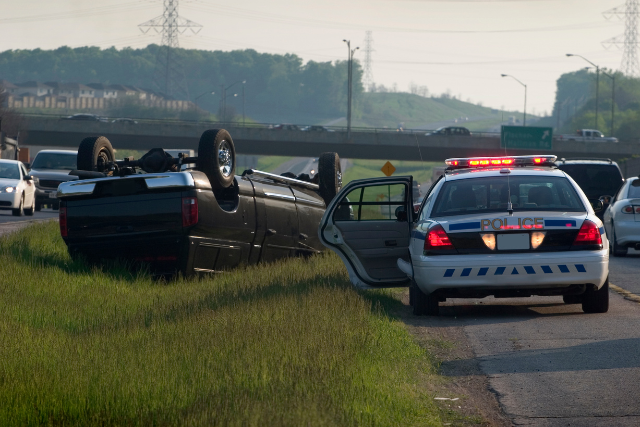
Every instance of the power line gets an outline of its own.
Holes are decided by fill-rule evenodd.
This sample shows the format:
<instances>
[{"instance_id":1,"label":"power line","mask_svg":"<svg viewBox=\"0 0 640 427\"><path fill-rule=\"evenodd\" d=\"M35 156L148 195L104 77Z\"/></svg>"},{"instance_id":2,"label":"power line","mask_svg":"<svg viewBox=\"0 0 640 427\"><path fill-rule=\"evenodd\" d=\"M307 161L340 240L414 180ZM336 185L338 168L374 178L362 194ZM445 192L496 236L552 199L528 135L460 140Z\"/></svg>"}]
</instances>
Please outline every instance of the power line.
<instances>
[{"instance_id":1,"label":"power line","mask_svg":"<svg viewBox=\"0 0 640 427\"><path fill-rule=\"evenodd\" d=\"M373 79L372 64L372 53L374 50L372 46L373 42L372 35L372 31L367 30L366 33L364 45L364 54L365 56L364 61L363 84L365 89L370 91L374 83Z\"/></svg>"},{"instance_id":2,"label":"power line","mask_svg":"<svg viewBox=\"0 0 640 427\"><path fill-rule=\"evenodd\" d=\"M614 16L620 19L624 16L625 26L625 33L607 40L602 44L607 48L613 46L618 47L623 46L623 54L620 71L629 76L640 76L640 66L637 53L638 47L638 15L639 13L638 0L626 0L625 5L614 8L604 12L605 18L609 19Z\"/></svg>"},{"instance_id":3,"label":"power line","mask_svg":"<svg viewBox=\"0 0 640 427\"><path fill-rule=\"evenodd\" d=\"M196 35L203 26L179 16L178 11L179 0L164 0L164 14L139 25L140 30L145 34L153 29L162 36L161 46L156 57L156 85L163 91L165 95L172 97L181 96L188 100L189 94L183 69L175 56L175 51L179 46L179 34L184 34L187 30L191 30Z\"/></svg>"}]
</instances>

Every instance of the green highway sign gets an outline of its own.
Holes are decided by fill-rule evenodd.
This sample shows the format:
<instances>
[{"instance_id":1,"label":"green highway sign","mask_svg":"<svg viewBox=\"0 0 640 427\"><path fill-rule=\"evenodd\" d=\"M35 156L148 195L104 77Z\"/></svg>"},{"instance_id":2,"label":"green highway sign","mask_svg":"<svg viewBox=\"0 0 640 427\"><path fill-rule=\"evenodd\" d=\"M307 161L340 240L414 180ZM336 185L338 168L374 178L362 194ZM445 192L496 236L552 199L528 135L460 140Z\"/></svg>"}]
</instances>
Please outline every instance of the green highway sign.
<instances>
[{"instance_id":1,"label":"green highway sign","mask_svg":"<svg viewBox=\"0 0 640 427\"><path fill-rule=\"evenodd\" d=\"M535 127L513 126L501 126L501 148L530 149L552 150L553 133L553 129L549 127Z\"/></svg>"}]
</instances>

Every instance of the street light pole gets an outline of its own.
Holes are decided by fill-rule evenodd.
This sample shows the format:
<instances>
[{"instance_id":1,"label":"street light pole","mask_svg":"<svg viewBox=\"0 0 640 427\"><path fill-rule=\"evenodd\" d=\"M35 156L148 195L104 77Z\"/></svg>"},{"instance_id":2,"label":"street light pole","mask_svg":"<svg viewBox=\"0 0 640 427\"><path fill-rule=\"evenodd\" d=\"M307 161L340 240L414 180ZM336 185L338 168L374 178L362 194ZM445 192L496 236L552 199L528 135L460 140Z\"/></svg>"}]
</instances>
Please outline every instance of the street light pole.
<instances>
[{"instance_id":1,"label":"street light pole","mask_svg":"<svg viewBox=\"0 0 640 427\"><path fill-rule=\"evenodd\" d=\"M222 91L221 105L222 113L223 120L222 121L224 124L226 121L226 91L232 87L233 86L239 83L243 83L243 123L244 121L244 85L246 82L246 80L240 80L233 83L225 88L224 85L221 85ZM233 94L234 98L238 94Z\"/></svg>"},{"instance_id":2,"label":"street light pole","mask_svg":"<svg viewBox=\"0 0 640 427\"><path fill-rule=\"evenodd\" d=\"M351 133L351 117L352 95L352 80L353 72L352 74L353 66L353 58L355 51L359 49L359 47L354 48L356 49L351 49L350 44L350 40L342 39L347 44L348 50L348 61L347 65L348 69L348 91L347 95L348 99L347 112L347 139L350 139Z\"/></svg>"},{"instance_id":3,"label":"street light pole","mask_svg":"<svg viewBox=\"0 0 640 427\"><path fill-rule=\"evenodd\" d=\"M523 86L524 86L524 106L523 123L523 127L526 127L526 114L527 94L527 85L522 82L513 76L511 75L505 74L501 74L502 77L511 77Z\"/></svg>"},{"instance_id":4,"label":"street light pole","mask_svg":"<svg viewBox=\"0 0 640 427\"><path fill-rule=\"evenodd\" d=\"M590 61L584 57L580 55L574 54L569 54L569 53L565 55L568 57L576 56L581 58L592 65L596 68L596 96L595 117L595 121L594 130L598 130L598 118L599 96L599 66Z\"/></svg>"},{"instance_id":5,"label":"street light pole","mask_svg":"<svg viewBox=\"0 0 640 427\"><path fill-rule=\"evenodd\" d=\"M197 109L199 108L198 103L198 99L207 94L215 95L214 94L216 93L212 91L206 91L195 98L195 102L196 108Z\"/></svg>"},{"instance_id":6,"label":"street light pole","mask_svg":"<svg viewBox=\"0 0 640 427\"><path fill-rule=\"evenodd\" d=\"M603 74L612 79L612 96L611 117L611 127L610 136L614 136L614 121L615 99L615 74L611 75L604 71L603 70Z\"/></svg>"}]
</instances>

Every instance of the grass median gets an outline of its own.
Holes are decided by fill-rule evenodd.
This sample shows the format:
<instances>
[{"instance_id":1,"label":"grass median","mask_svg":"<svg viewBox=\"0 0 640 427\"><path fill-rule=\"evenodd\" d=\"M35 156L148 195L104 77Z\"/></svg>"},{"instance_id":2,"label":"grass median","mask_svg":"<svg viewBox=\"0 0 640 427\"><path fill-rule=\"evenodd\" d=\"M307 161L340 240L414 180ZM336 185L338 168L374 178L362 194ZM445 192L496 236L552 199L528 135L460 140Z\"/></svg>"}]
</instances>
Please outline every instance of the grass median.
<instances>
[{"instance_id":1,"label":"grass median","mask_svg":"<svg viewBox=\"0 0 640 427\"><path fill-rule=\"evenodd\" d=\"M154 281L144 272L133 273L119 264L99 269L69 259L55 223L42 223L0 239L0 425L5 426L52 425L244 425L441 425L441 414L433 402L433 384L440 381L430 355L417 345L402 324L387 314L398 302L385 292L360 293L352 289L341 261L332 254L245 268L201 280L183 279L168 283Z\"/></svg>"}]
</instances>

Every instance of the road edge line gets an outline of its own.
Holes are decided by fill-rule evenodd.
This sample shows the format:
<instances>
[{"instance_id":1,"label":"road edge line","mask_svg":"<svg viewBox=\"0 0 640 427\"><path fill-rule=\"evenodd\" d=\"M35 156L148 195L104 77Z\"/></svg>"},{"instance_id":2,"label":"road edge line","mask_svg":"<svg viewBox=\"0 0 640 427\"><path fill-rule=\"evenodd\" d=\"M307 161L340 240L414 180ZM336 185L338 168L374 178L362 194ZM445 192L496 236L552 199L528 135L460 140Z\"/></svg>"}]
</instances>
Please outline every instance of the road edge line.
<instances>
[{"instance_id":1,"label":"road edge line","mask_svg":"<svg viewBox=\"0 0 640 427\"><path fill-rule=\"evenodd\" d=\"M631 292L620 287L610 283L609 287L616 292L625 297L625 299L638 303L640 303L640 296L637 295Z\"/></svg>"}]
</instances>

